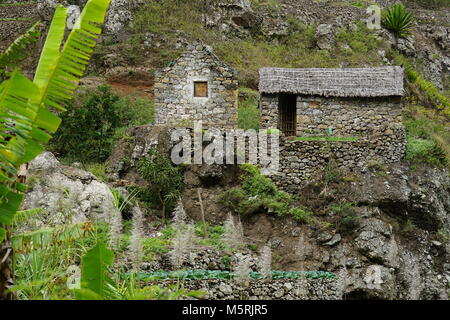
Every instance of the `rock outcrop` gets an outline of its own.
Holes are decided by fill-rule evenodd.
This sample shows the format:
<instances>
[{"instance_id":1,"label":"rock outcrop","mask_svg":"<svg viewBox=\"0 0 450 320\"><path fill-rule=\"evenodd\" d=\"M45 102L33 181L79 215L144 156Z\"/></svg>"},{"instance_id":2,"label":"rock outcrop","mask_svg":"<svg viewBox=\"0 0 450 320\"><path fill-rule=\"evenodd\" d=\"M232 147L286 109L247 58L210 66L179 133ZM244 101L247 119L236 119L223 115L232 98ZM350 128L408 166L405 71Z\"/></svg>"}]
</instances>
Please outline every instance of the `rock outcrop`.
<instances>
[{"instance_id":1,"label":"rock outcrop","mask_svg":"<svg viewBox=\"0 0 450 320\"><path fill-rule=\"evenodd\" d=\"M44 210L37 216L37 221L38 226L44 226L68 223L78 223L83 222L88 219L92 221L109 221L109 215L115 210L115 202L113 194L107 185L97 180L95 176L88 172L78 168L61 165L51 152L44 152L28 164L27 181L29 188L22 206L23 210L30 209L40 208Z\"/></svg>"}]
</instances>

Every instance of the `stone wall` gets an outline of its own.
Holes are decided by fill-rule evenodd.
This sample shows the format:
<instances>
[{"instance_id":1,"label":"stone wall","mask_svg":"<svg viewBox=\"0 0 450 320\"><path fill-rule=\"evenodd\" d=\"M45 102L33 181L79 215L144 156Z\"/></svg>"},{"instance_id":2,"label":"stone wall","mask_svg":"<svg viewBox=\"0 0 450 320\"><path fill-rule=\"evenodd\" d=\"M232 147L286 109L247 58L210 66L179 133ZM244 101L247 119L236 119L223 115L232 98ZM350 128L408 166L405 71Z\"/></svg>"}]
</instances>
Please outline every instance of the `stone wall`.
<instances>
[{"instance_id":1,"label":"stone wall","mask_svg":"<svg viewBox=\"0 0 450 320\"><path fill-rule=\"evenodd\" d=\"M296 192L313 176L326 168L330 160L334 160L336 166L342 169L364 171L370 166L400 162L405 155L405 133L403 127L397 127L390 132L382 131L369 137L359 137L357 141L296 141L281 135L279 139L279 168L278 173L269 177L279 186L289 192ZM128 154L116 154L117 150L124 152L128 148L118 147L109 161L109 170L117 180L121 171L125 171L123 161L124 157L129 160L131 167L139 159L145 156L150 148L157 146L164 153L170 156L172 147L179 142L171 141L171 136L173 128L155 125L157 126L144 126L135 128L129 135L134 137L134 147L129 148ZM246 162L249 158L249 145L247 140L245 147ZM268 136L268 150L269 160L272 153L270 137ZM192 136L194 131L189 130ZM202 147L206 148L207 144ZM193 142L192 138L191 147Z\"/></svg>"},{"instance_id":2,"label":"stone wall","mask_svg":"<svg viewBox=\"0 0 450 320\"><path fill-rule=\"evenodd\" d=\"M382 135L393 135L395 131L403 130L401 114L402 110L401 98L339 98L312 96L305 96L299 95L297 98L297 128L296 136L317 135L322 135L326 133L329 128L333 128L333 134L337 136L359 136L368 137ZM278 95L269 95L263 94L261 98L261 124L263 128L276 128L278 125Z\"/></svg>"},{"instance_id":3,"label":"stone wall","mask_svg":"<svg viewBox=\"0 0 450 320\"><path fill-rule=\"evenodd\" d=\"M189 47L185 53L171 66L156 75L155 84L155 105L157 112L157 124L192 126L192 121L203 120L203 127L213 127L232 128L237 126L237 120L238 84L232 69L225 65L216 58L209 47L196 43ZM194 97L194 85L195 81L204 81L208 83L208 97Z\"/></svg>"},{"instance_id":4,"label":"stone wall","mask_svg":"<svg viewBox=\"0 0 450 320\"><path fill-rule=\"evenodd\" d=\"M402 107L400 98L373 98L369 99L365 98L336 98L314 97L299 96L297 99L297 135L314 134L324 134L328 128L332 128L336 136L361 136L370 137L376 135L383 134L387 136L392 135L394 130L400 130L403 128L401 116Z\"/></svg>"},{"instance_id":5,"label":"stone wall","mask_svg":"<svg viewBox=\"0 0 450 320\"><path fill-rule=\"evenodd\" d=\"M339 289L338 281L335 279L310 279L294 280L280 279L278 280L263 280L249 281L248 286L241 286L235 282L224 280L195 280L183 282L184 288L190 290L199 290L207 293L204 298L212 300L335 300L342 299L342 294ZM174 283L172 282L166 282L166 286Z\"/></svg>"},{"instance_id":6,"label":"stone wall","mask_svg":"<svg viewBox=\"0 0 450 320\"><path fill-rule=\"evenodd\" d=\"M279 122L278 113L278 95L272 94L262 94L260 98L260 120L261 128L264 129L274 128L278 128L278 120Z\"/></svg>"},{"instance_id":7,"label":"stone wall","mask_svg":"<svg viewBox=\"0 0 450 320\"><path fill-rule=\"evenodd\" d=\"M335 162L336 166L342 169L353 170L364 170L372 164L387 164L401 161L404 155L405 149L405 139L403 130L398 130L392 135L382 135L368 139L361 139L355 142L341 141L289 141L286 137L281 137L280 142L280 169L278 174L271 177L277 185L289 192L296 192L311 177L315 174L325 169L332 158Z\"/></svg>"}]
</instances>

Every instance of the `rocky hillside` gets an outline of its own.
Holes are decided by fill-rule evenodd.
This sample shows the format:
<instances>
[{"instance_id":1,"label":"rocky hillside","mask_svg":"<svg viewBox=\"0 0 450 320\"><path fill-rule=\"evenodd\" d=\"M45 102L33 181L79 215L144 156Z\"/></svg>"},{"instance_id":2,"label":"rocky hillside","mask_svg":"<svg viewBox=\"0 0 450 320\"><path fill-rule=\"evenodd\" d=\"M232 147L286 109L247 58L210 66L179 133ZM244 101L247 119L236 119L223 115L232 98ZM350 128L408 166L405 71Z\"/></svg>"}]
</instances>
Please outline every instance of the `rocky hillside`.
<instances>
[{"instance_id":1,"label":"rocky hillside","mask_svg":"<svg viewBox=\"0 0 450 320\"><path fill-rule=\"evenodd\" d=\"M273 249L274 267L281 270L325 270L334 272L346 281L339 284L343 298L424 299L446 299L449 279L450 183L448 172L445 168L435 168L423 167L412 169L404 162L387 167L375 164L365 170L332 172L335 178L329 180L330 169L326 169L317 177L303 187L296 195L300 203L314 212L314 220L302 224L287 216L280 216L259 205L242 215L245 236L249 245L254 245L256 252L268 242ZM191 165L184 169L185 188L183 194L183 203L188 215L197 221L202 221L198 191L201 190L205 219L212 225L221 224L226 218L228 211L223 202L223 193L239 185L241 172L237 166L199 166ZM164 141L161 137L161 132L152 127L140 127L130 132L130 138L120 144L109 160L110 173L118 185L127 184L145 186L145 182L136 170L136 165L158 139ZM158 145L161 151L167 150L167 145ZM209 254L207 259L218 260Z\"/></svg>"}]
</instances>

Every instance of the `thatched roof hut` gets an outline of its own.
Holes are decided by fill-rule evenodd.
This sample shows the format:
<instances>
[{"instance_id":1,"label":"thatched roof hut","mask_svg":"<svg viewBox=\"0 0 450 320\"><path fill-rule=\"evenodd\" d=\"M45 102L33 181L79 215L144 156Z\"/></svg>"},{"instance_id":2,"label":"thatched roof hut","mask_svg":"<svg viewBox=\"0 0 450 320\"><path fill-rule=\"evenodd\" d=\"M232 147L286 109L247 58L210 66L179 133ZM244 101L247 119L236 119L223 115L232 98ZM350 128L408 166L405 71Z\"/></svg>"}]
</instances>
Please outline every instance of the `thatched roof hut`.
<instances>
[{"instance_id":1,"label":"thatched roof hut","mask_svg":"<svg viewBox=\"0 0 450 320\"><path fill-rule=\"evenodd\" d=\"M388 66L384 67L360 68L350 68L346 69L336 68L311 68L297 69L275 68L262 68L260 71L260 80L259 87L260 93L270 94L283 93L337 97L378 97L403 96L403 68L396 66Z\"/></svg>"}]
</instances>

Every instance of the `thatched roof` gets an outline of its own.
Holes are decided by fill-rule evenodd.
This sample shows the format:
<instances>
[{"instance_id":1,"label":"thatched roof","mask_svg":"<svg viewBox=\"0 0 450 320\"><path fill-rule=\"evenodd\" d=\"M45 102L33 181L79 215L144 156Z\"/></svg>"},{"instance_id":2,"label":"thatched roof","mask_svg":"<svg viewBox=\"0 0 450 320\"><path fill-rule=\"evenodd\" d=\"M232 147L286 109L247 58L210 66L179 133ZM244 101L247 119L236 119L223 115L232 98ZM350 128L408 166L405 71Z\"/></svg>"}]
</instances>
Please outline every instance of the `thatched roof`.
<instances>
[{"instance_id":1,"label":"thatched roof","mask_svg":"<svg viewBox=\"0 0 450 320\"><path fill-rule=\"evenodd\" d=\"M259 89L261 93L273 94L274 93L287 93L311 95L331 96L340 97L370 97L403 96L403 68L396 66L388 66L386 67L360 68L350 68L346 69L334 68L314 68L296 69L274 68L264 68L260 69L260 76Z\"/></svg>"}]
</instances>

